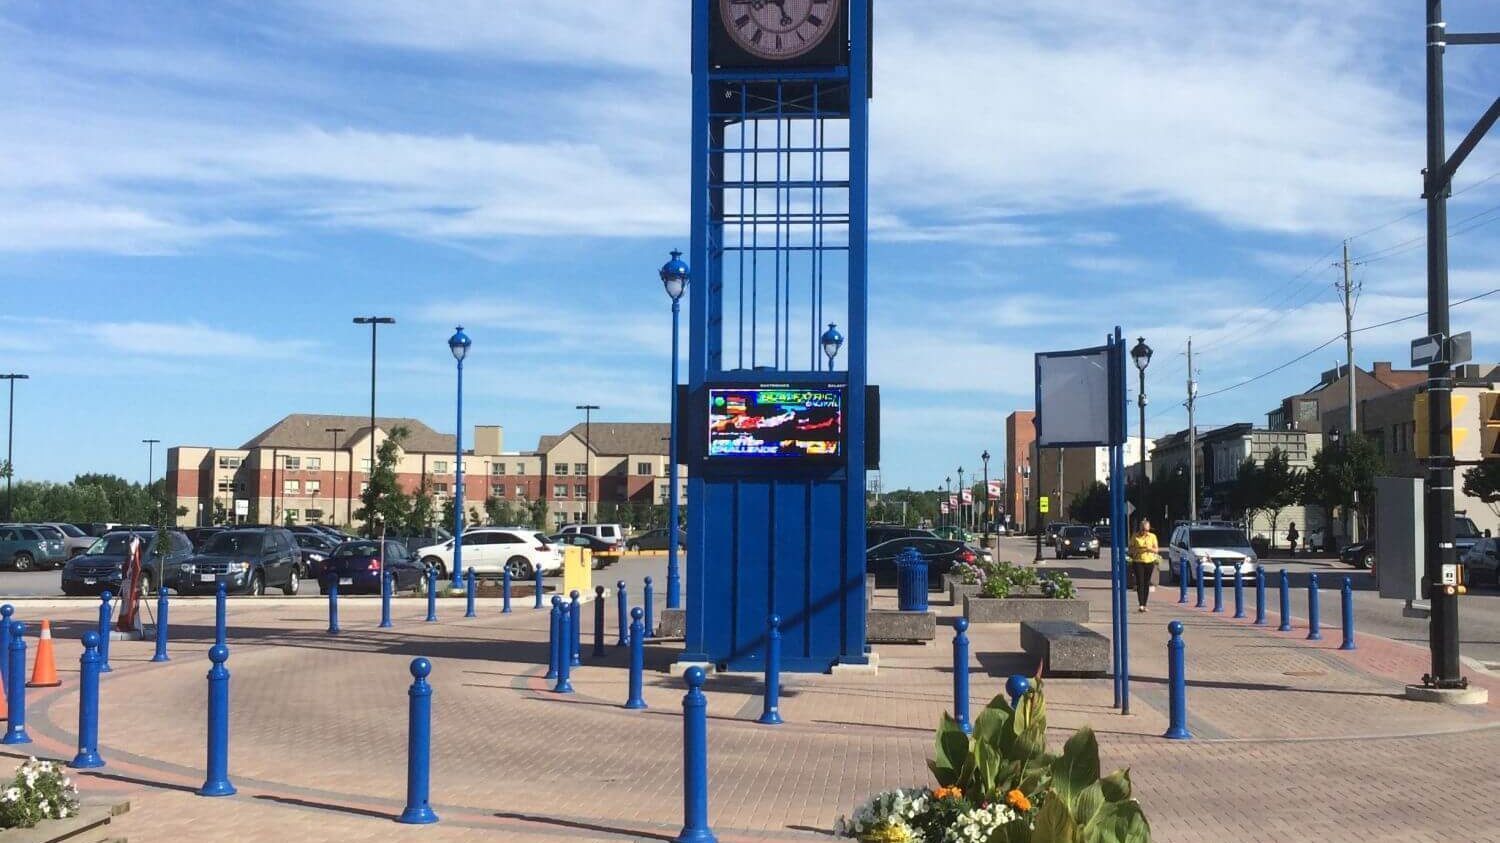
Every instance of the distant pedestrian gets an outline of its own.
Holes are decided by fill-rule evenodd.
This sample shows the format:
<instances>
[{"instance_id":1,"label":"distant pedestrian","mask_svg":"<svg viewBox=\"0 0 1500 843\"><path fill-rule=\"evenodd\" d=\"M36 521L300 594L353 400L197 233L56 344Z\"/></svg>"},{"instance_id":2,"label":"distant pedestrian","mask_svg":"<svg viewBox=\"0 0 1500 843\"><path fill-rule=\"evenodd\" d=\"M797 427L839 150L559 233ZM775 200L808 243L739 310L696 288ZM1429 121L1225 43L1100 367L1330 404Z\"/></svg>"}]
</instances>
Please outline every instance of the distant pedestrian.
<instances>
[{"instance_id":1,"label":"distant pedestrian","mask_svg":"<svg viewBox=\"0 0 1500 843\"><path fill-rule=\"evenodd\" d=\"M1152 575L1160 561L1158 541L1151 529L1149 519L1142 518L1135 533L1131 536L1128 547L1128 556L1134 578L1138 599L1138 612L1146 612L1149 595L1152 589Z\"/></svg>"},{"instance_id":2,"label":"distant pedestrian","mask_svg":"<svg viewBox=\"0 0 1500 843\"><path fill-rule=\"evenodd\" d=\"M1289 554L1295 556L1299 535L1295 522L1291 522L1287 533L1289 544Z\"/></svg>"}]
</instances>

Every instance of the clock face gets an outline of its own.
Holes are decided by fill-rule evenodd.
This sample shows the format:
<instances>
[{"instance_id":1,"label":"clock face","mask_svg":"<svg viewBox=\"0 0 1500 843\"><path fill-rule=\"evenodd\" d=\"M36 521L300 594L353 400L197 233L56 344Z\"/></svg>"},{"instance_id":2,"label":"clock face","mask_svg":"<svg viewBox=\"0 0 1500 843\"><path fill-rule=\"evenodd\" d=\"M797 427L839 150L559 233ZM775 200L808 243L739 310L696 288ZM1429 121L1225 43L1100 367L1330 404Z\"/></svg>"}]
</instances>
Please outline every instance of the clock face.
<instances>
[{"instance_id":1,"label":"clock face","mask_svg":"<svg viewBox=\"0 0 1500 843\"><path fill-rule=\"evenodd\" d=\"M804 55L826 40L837 27L842 0L718 0L724 28L736 45L755 57L772 60L788 60Z\"/></svg>"}]
</instances>

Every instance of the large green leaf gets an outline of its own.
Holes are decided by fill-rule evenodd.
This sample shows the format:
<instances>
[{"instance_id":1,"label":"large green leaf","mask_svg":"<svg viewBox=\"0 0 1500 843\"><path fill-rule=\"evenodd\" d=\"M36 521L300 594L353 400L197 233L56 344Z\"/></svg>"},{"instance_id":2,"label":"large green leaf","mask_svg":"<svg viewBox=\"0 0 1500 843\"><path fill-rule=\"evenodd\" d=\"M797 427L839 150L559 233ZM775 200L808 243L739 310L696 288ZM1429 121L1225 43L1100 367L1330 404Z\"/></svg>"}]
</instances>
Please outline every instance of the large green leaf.
<instances>
[{"instance_id":1,"label":"large green leaf","mask_svg":"<svg viewBox=\"0 0 1500 843\"><path fill-rule=\"evenodd\" d=\"M1128 768L1115 771L1099 780L1106 802L1118 802L1128 800L1133 792Z\"/></svg>"},{"instance_id":2,"label":"large green leaf","mask_svg":"<svg viewBox=\"0 0 1500 843\"><path fill-rule=\"evenodd\" d=\"M939 785L944 787L954 785L969 758L969 738L949 715L943 713L936 735L935 755L930 767Z\"/></svg>"},{"instance_id":3,"label":"large green leaf","mask_svg":"<svg viewBox=\"0 0 1500 843\"><path fill-rule=\"evenodd\" d=\"M1049 792L1042 807L1035 816L1032 840L1036 843L1081 843L1079 829L1062 799L1053 792Z\"/></svg>"},{"instance_id":4,"label":"large green leaf","mask_svg":"<svg viewBox=\"0 0 1500 843\"><path fill-rule=\"evenodd\" d=\"M1011 711L1007 708L997 708L992 705L987 707L980 712L973 725L973 737L976 743L984 743L995 749L999 749L1002 734L1012 718Z\"/></svg>"},{"instance_id":5,"label":"large green leaf","mask_svg":"<svg viewBox=\"0 0 1500 843\"><path fill-rule=\"evenodd\" d=\"M1084 828L1080 838L1081 843L1150 843L1150 827L1138 802L1132 801L1107 802Z\"/></svg>"},{"instance_id":6,"label":"large green leaf","mask_svg":"<svg viewBox=\"0 0 1500 843\"><path fill-rule=\"evenodd\" d=\"M991 701L987 704L986 709L994 709L1003 711L1008 714L1012 712L1013 708L1007 695L1002 693L993 697Z\"/></svg>"},{"instance_id":7,"label":"large green leaf","mask_svg":"<svg viewBox=\"0 0 1500 843\"><path fill-rule=\"evenodd\" d=\"M1073 734L1064 745L1063 752L1053 767L1053 788L1066 802L1068 808L1076 814L1078 795L1086 788L1099 780L1099 763L1097 739L1091 729L1085 726Z\"/></svg>"},{"instance_id":8,"label":"large green leaf","mask_svg":"<svg viewBox=\"0 0 1500 843\"><path fill-rule=\"evenodd\" d=\"M1078 793L1072 806L1072 813L1076 822L1085 827L1100 809L1107 803L1100 781L1096 781L1086 787Z\"/></svg>"},{"instance_id":9,"label":"large green leaf","mask_svg":"<svg viewBox=\"0 0 1500 843\"><path fill-rule=\"evenodd\" d=\"M998 827L990 836L985 843L1033 843L1033 833L1029 823L1024 818Z\"/></svg>"}]
</instances>

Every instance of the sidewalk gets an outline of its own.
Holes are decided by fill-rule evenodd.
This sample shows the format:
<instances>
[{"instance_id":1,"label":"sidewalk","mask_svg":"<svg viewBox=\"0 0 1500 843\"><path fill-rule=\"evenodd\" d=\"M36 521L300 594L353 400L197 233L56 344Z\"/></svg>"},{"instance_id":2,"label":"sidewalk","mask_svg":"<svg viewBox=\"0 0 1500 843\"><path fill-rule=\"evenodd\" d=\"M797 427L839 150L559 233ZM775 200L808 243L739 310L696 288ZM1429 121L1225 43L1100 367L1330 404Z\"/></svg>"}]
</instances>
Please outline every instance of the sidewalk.
<instances>
[{"instance_id":1,"label":"sidewalk","mask_svg":"<svg viewBox=\"0 0 1500 843\"><path fill-rule=\"evenodd\" d=\"M190 794L202 781L206 652L213 636L211 603L185 601L173 607L172 663L149 664L152 642L114 642L101 693L101 772L76 775L86 794L122 794L134 803L118 831L133 841L349 841L398 839L619 840L670 840L681 824L681 682L664 673L681 645L648 646L645 713L624 711L626 652L607 634L605 659L591 660L591 616L571 698L545 690L546 613L523 607L501 616L498 601L480 601L478 619L463 620L461 601L443 601L438 624L424 624L422 601L396 601L394 630L376 630L377 602L348 600L340 607L345 634L328 637L322 601L230 601L231 771L239 796L207 800ZM1232 619L1232 596L1223 616L1176 605L1176 589L1158 588L1149 614L1130 613L1133 715L1114 714L1109 678L1047 680L1054 745L1084 722L1099 731L1105 767L1129 766L1158 841L1321 840L1500 840L1500 805L1471 786L1500 778L1500 714L1495 707L1449 708L1408 702L1399 694L1426 656L1421 649L1364 635L1353 653L1339 652L1337 626L1326 626L1322 642ZM784 676L781 728L758 727L761 683L758 676L722 675L709 679L711 814L721 841L823 840L834 820L876 789L927 784L933 726L951 703L951 619L958 610L939 603L939 638L924 646L882 646L878 677ZM408 662L419 654L434 660L433 802L443 822L418 830L393 823L404 799ZM91 605L52 609L63 688L29 692L33 753L71 758L77 717L77 637L94 619ZM1019 653L1017 626L971 626L973 707L1001 692L1006 674L1033 669ZM1192 743L1165 741L1165 624L1175 617L1185 621ZM1106 578L1079 579L1099 630L1109 631ZM17 616L31 623L43 616L18 600ZM1323 612L1337 622L1337 596ZM614 630L614 606L608 605L606 631Z\"/></svg>"}]
</instances>

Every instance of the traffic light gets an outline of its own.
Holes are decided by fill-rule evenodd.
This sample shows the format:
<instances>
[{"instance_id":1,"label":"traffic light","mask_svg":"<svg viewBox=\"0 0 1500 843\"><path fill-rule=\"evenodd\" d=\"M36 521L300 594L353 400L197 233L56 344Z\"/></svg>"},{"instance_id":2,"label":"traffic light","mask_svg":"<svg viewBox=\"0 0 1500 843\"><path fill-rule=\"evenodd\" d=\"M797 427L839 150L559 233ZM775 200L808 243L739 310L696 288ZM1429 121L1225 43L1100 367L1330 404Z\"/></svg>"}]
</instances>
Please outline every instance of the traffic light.
<instances>
[{"instance_id":1,"label":"traffic light","mask_svg":"<svg viewBox=\"0 0 1500 843\"><path fill-rule=\"evenodd\" d=\"M1487 391L1479 394L1479 417L1481 448L1480 458L1485 460L1500 459L1500 391Z\"/></svg>"},{"instance_id":2,"label":"traffic light","mask_svg":"<svg viewBox=\"0 0 1500 843\"><path fill-rule=\"evenodd\" d=\"M1473 430L1472 423L1463 415L1471 403L1470 395L1452 391L1450 395L1450 453L1456 460L1471 461L1478 459L1480 455L1471 435ZM1413 450L1417 459L1425 459L1431 456L1429 444L1429 393L1421 392L1414 395L1413 406L1415 426Z\"/></svg>"}]
</instances>

